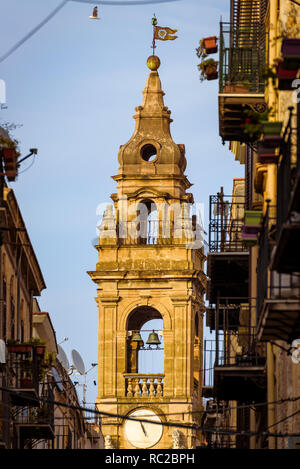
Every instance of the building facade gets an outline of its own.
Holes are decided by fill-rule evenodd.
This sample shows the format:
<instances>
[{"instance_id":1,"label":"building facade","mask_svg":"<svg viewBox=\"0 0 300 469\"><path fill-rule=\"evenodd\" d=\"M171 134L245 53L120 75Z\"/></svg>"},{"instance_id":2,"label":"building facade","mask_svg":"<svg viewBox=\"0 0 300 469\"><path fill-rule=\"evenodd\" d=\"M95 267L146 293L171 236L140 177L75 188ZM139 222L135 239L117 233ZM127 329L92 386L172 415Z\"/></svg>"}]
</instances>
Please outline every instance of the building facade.
<instances>
[{"instance_id":1,"label":"building facade","mask_svg":"<svg viewBox=\"0 0 300 469\"><path fill-rule=\"evenodd\" d=\"M58 350L55 331L49 314L41 311L37 299L46 287L44 279L24 222L19 205L14 192L7 184L3 174L1 174L0 205L0 377L0 449L95 449L103 448L104 444L100 428L100 421L94 413L82 411L75 387L67 371L62 366L57 357ZM5 140L0 140L0 160L4 159L3 150L9 139L7 132L0 133L0 137L5 136Z\"/></svg>"},{"instance_id":2,"label":"building facade","mask_svg":"<svg viewBox=\"0 0 300 469\"><path fill-rule=\"evenodd\" d=\"M245 166L245 187L241 200L243 215L240 223L233 230L230 222L234 207L234 193L226 198L221 190L213 199L220 209L210 227L211 240L208 258L208 275L209 279L208 298L210 305L207 314L208 324L216 333L215 350L214 384L211 388L211 396L219 405L224 403L235 419L232 429L236 436L234 446L249 448L296 448L300 441L296 436L300 426L299 387L300 368L297 349L299 345L300 299L299 279L300 261L298 245L299 235L299 167L300 158L298 81L300 68L300 5L288 0L231 0L230 5L230 21L220 24L219 49L219 127L222 140L227 142L237 161ZM240 242L236 246L232 240L234 232Z\"/></svg>"}]
</instances>

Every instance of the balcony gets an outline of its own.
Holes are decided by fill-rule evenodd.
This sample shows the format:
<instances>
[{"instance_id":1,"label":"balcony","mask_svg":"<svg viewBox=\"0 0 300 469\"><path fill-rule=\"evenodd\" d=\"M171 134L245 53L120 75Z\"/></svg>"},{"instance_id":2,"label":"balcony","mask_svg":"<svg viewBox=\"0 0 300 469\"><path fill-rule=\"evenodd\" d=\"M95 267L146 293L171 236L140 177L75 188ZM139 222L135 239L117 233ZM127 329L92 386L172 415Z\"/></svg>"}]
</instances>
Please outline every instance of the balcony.
<instances>
[{"instance_id":1,"label":"balcony","mask_svg":"<svg viewBox=\"0 0 300 469\"><path fill-rule=\"evenodd\" d=\"M24 406L17 414L15 418L15 424L21 447L23 449L26 445L26 440L46 440L54 438L54 405L50 403L53 399L53 392L46 382L41 385L41 397L47 401L45 402L41 401L39 405L35 407L29 406Z\"/></svg>"},{"instance_id":2,"label":"balcony","mask_svg":"<svg viewBox=\"0 0 300 469\"><path fill-rule=\"evenodd\" d=\"M290 116L283 135L283 141L277 175L277 212L276 235L276 246L272 255L270 268L281 273L300 272L300 253L299 249L300 227L300 105L298 102L297 109L297 117L294 115L292 107L290 110Z\"/></svg>"},{"instance_id":3,"label":"balcony","mask_svg":"<svg viewBox=\"0 0 300 469\"><path fill-rule=\"evenodd\" d=\"M261 307L260 314L258 318L258 340L265 341L282 340L290 344L295 339L299 338L300 334L300 279L298 275L288 274L281 274L271 270L265 297Z\"/></svg>"},{"instance_id":4,"label":"balcony","mask_svg":"<svg viewBox=\"0 0 300 469\"><path fill-rule=\"evenodd\" d=\"M215 331L216 329L221 330L236 330L239 319L240 309L238 305L219 305L215 306L206 308L206 326L210 328L210 331Z\"/></svg>"},{"instance_id":5,"label":"balcony","mask_svg":"<svg viewBox=\"0 0 300 469\"><path fill-rule=\"evenodd\" d=\"M244 246L242 238L242 229L244 222L244 217L245 199L244 195L225 196L222 191L216 195L211 195L209 203L209 250L207 264L207 273L209 278L207 286L207 298L210 304L216 304L219 297L226 297L228 304L238 304L248 298L248 280L249 248Z\"/></svg>"},{"instance_id":6,"label":"balcony","mask_svg":"<svg viewBox=\"0 0 300 469\"><path fill-rule=\"evenodd\" d=\"M26 344L7 345L8 354L7 365L7 386L12 392L10 394L11 404L17 406L22 406L26 405L31 406L38 406L38 389L39 367L39 363L40 359L35 346Z\"/></svg>"},{"instance_id":7,"label":"balcony","mask_svg":"<svg viewBox=\"0 0 300 469\"><path fill-rule=\"evenodd\" d=\"M269 208L268 206L264 219L259 241L259 248L257 266L257 336L258 340L263 341L282 340L290 343L300 336L300 279L298 274L288 273L281 273L274 270L270 270L270 262L272 249L276 252L278 245L272 238L270 231L272 223L269 218ZM298 247L294 245L293 247L295 255ZM277 212L277 222L280 215Z\"/></svg>"},{"instance_id":8,"label":"balcony","mask_svg":"<svg viewBox=\"0 0 300 469\"><path fill-rule=\"evenodd\" d=\"M219 354L220 351L215 349L217 342L222 351L223 349L223 345L220 339L217 341L213 339L204 339L203 356L202 381L202 397L207 398L212 398L214 395L214 368L216 360L216 354Z\"/></svg>"},{"instance_id":9,"label":"balcony","mask_svg":"<svg viewBox=\"0 0 300 469\"><path fill-rule=\"evenodd\" d=\"M214 395L217 400L234 400L242 402L258 402L263 401L266 397L266 375L265 371L266 359L264 345L257 342L254 333L254 328L245 325L242 331L236 333L230 332L225 333L223 339L223 350L216 353L216 360L214 368Z\"/></svg>"},{"instance_id":10,"label":"balcony","mask_svg":"<svg viewBox=\"0 0 300 469\"><path fill-rule=\"evenodd\" d=\"M251 109L260 113L266 111L266 106L264 98L264 84L265 56L264 52L265 30L264 24L258 21L249 23L249 25L243 24L225 23L221 22L220 26L219 93L218 97L219 101L219 132L223 140L246 142L250 140L243 130L243 125L245 118L245 109Z\"/></svg>"}]
</instances>

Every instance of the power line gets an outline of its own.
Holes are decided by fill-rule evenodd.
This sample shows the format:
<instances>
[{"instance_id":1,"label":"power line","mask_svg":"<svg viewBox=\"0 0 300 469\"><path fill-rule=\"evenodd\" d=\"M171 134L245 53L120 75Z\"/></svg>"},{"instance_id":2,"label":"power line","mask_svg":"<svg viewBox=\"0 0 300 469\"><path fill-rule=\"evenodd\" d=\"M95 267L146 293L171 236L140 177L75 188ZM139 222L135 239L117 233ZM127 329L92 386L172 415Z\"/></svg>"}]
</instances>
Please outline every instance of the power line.
<instances>
[{"instance_id":1,"label":"power line","mask_svg":"<svg viewBox=\"0 0 300 469\"><path fill-rule=\"evenodd\" d=\"M132 420L137 422L150 423L156 425L186 429L196 430L206 432L213 433L252 436L264 436L281 438L290 437L300 437L300 433L275 433L263 431L258 432L238 430L228 430L217 427L205 427L195 424L185 424L169 422L159 422L146 419L137 418L133 418L127 415L123 415L91 409L80 406L76 406L71 404L67 404L52 400L40 397L38 398L31 398L26 395L27 400L39 401L53 405L55 405L85 412L89 412L101 416L105 416L122 419L123 420ZM0 390L15 394L22 396L18 391L14 391L4 387L0 387ZM286 417L289 418L293 415Z\"/></svg>"},{"instance_id":2,"label":"power line","mask_svg":"<svg viewBox=\"0 0 300 469\"><path fill-rule=\"evenodd\" d=\"M267 429L268 429L275 426L292 417L295 416L295 415L300 413L300 410L297 411L287 416L273 424L267 427Z\"/></svg>"},{"instance_id":3,"label":"power line","mask_svg":"<svg viewBox=\"0 0 300 469\"><path fill-rule=\"evenodd\" d=\"M54 17L70 0L63 0L55 9L26 35L20 40L0 58L0 63L4 61L7 58L36 33ZM82 3L90 3L100 5L114 5L118 6L133 5L154 4L172 2L180 0L150 0L140 1L142 0L125 1L87 0L72 0Z\"/></svg>"}]
</instances>

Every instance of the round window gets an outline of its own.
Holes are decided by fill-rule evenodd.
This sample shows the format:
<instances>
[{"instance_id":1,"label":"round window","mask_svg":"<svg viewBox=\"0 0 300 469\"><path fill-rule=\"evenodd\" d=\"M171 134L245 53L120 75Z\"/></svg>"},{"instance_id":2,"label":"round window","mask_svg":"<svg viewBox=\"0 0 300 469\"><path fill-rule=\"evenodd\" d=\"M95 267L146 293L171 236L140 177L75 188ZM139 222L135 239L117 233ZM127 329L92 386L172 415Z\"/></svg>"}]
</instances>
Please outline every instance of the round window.
<instances>
[{"instance_id":1,"label":"round window","mask_svg":"<svg viewBox=\"0 0 300 469\"><path fill-rule=\"evenodd\" d=\"M145 144L141 149L141 153L140 151L141 156L144 161L148 161L150 162L154 160L157 156L157 150L155 146L151 144Z\"/></svg>"}]
</instances>

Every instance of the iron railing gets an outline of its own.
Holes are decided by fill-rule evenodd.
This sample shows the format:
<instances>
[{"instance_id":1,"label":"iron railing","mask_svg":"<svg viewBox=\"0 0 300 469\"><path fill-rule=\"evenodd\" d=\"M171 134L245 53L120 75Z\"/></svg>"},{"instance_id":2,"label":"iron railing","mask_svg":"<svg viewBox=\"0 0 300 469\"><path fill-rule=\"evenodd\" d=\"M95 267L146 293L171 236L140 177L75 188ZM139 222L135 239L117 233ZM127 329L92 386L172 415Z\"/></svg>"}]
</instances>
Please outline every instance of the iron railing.
<instances>
[{"instance_id":1,"label":"iron railing","mask_svg":"<svg viewBox=\"0 0 300 469\"><path fill-rule=\"evenodd\" d=\"M211 195L209 198L209 252L247 251L249 249L243 245L242 238L242 227L244 223L245 195L241 195L227 196L220 193L216 195Z\"/></svg>"},{"instance_id":2,"label":"iron railing","mask_svg":"<svg viewBox=\"0 0 300 469\"><path fill-rule=\"evenodd\" d=\"M16 423L20 425L29 425L38 427L41 426L49 426L54 432L54 404L50 402L54 400L53 391L48 383L40 383L40 395L41 399L39 405L35 407L29 406L23 406L20 411L17 415L15 424ZM45 400L43 403L43 399Z\"/></svg>"},{"instance_id":3,"label":"iron railing","mask_svg":"<svg viewBox=\"0 0 300 469\"><path fill-rule=\"evenodd\" d=\"M244 91L238 90L235 92L244 93L264 93L265 52L264 24L260 21L249 24L239 24L220 22L220 31L219 86L219 93L234 92L234 86L244 87Z\"/></svg>"},{"instance_id":4,"label":"iron railing","mask_svg":"<svg viewBox=\"0 0 300 469\"><path fill-rule=\"evenodd\" d=\"M219 348L217 351L216 344L216 339L204 339L203 355L202 384L205 387L213 387L214 381L214 367L216 362L223 363L223 351L224 347L222 342L223 341L219 340ZM218 353L218 360L217 358Z\"/></svg>"},{"instance_id":5,"label":"iron railing","mask_svg":"<svg viewBox=\"0 0 300 469\"><path fill-rule=\"evenodd\" d=\"M256 366L264 364L266 355L265 344L258 342L256 338L256 327L246 325L244 326L239 326L238 332L228 331L219 335L218 342L215 349L219 351L216 355L215 366L232 366L236 367L239 366L243 367L248 366Z\"/></svg>"},{"instance_id":6,"label":"iron railing","mask_svg":"<svg viewBox=\"0 0 300 469\"><path fill-rule=\"evenodd\" d=\"M30 346L28 352L8 352L7 369L7 378L8 388L15 390L19 390L23 392L23 395L27 390L34 391L38 395L39 372L40 368L39 360L34 347ZM15 396L13 392L10 397L14 400Z\"/></svg>"}]
</instances>

